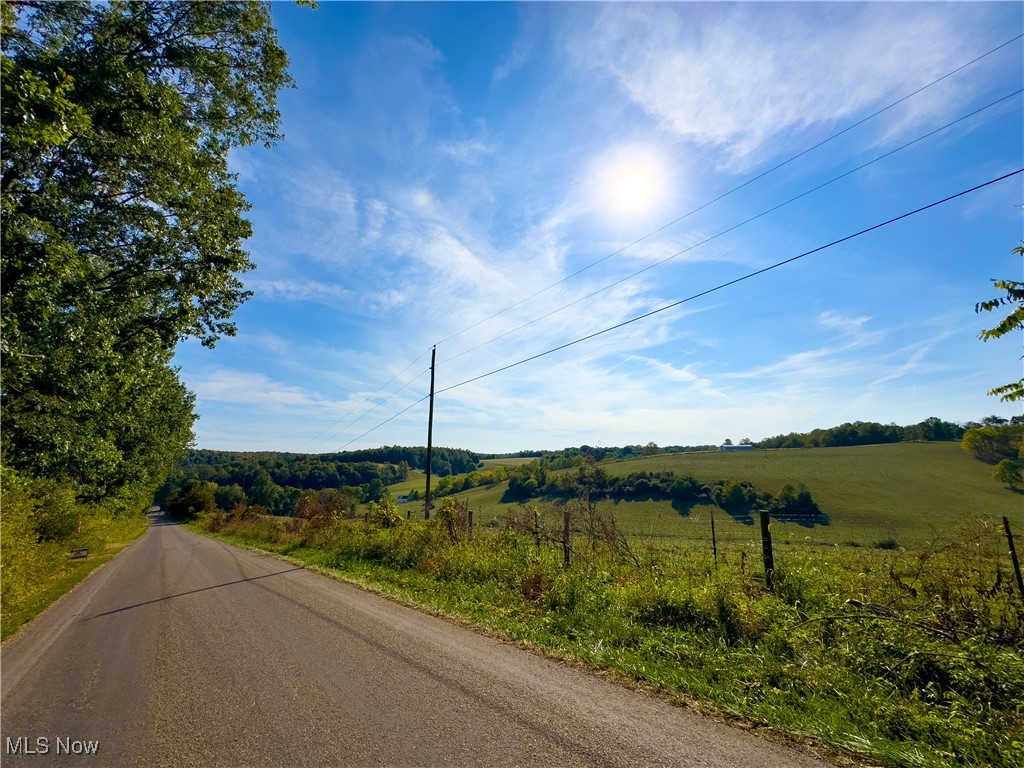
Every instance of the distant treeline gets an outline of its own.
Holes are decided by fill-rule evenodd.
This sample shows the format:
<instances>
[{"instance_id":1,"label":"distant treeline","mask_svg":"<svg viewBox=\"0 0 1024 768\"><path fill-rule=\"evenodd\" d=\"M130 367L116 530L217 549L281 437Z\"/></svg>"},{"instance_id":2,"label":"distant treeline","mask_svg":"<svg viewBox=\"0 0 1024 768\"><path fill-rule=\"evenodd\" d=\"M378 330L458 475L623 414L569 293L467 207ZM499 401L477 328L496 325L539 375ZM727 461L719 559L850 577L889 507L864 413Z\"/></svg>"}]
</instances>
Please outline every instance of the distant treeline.
<instances>
[{"instance_id":1,"label":"distant treeline","mask_svg":"<svg viewBox=\"0 0 1024 768\"><path fill-rule=\"evenodd\" d=\"M962 440L965 430L974 424L963 425L947 422L933 416L917 424L902 426L872 422L853 422L826 429L817 429L804 433L792 433L766 438L754 444L760 448L800 448L854 446L916 441Z\"/></svg>"},{"instance_id":2,"label":"distant treeline","mask_svg":"<svg viewBox=\"0 0 1024 768\"><path fill-rule=\"evenodd\" d=\"M548 469L566 468L579 465L588 457L593 457L597 462L625 460L654 454L696 452L718 450L718 445L679 446L681 445L663 446L650 442L644 445L633 445L604 447L584 445L555 451L531 450L501 454L479 454L481 459L533 458L541 460Z\"/></svg>"},{"instance_id":3,"label":"distant treeline","mask_svg":"<svg viewBox=\"0 0 1024 768\"><path fill-rule=\"evenodd\" d=\"M294 453L191 450L157 493L157 503L167 503L190 481L215 484L222 497L232 504L238 502L265 507L276 514L291 515L304 492L341 488L362 501L378 501L383 494L386 486L406 480L410 469L426 469L426 448L393 446L366 450L315 455ZM479 456L468 450L439 447L432 449L432 472L440 477L473 471L478 465Z\"/></svg>"}]
</instances>

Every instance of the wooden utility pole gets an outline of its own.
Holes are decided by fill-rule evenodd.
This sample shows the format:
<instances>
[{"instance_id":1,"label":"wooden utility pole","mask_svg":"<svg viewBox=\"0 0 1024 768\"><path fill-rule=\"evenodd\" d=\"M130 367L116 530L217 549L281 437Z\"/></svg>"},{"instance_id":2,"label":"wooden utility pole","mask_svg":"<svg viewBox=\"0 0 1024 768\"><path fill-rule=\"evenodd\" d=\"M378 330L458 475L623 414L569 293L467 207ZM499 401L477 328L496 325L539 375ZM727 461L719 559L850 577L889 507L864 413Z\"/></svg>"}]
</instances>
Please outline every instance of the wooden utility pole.
<instances>
[{"instance_id":1,"label":"wooden utility pole","mask_svg":"<svg viewBox=\"0 0 1024 768\"><path fill-rule=\"evenodd\" d=\"M426 487L424 513L424 519L429 520L431 507L431 474L432 452L432 430L434 403L435 377L436 345L432 348L430 372L431 376L430 383L427 448L426 463Z\"/></svg>"}]
</instances>

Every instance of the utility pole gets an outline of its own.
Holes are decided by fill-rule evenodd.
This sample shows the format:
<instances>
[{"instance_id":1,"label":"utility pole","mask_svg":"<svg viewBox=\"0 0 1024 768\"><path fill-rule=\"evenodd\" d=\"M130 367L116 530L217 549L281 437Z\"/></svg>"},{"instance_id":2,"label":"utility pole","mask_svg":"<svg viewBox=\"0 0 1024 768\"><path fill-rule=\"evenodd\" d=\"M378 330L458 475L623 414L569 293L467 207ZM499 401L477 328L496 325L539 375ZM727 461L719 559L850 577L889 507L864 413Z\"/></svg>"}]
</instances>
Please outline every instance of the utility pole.
<instances>
[{"instance_id":1,"label":"utility pole","mask_svg":"<svg viewBox=\"0 0 1024 768\"><path fill-rule=\"evenodd\" d=\"M426 488L424 512L424 519L428 521L430 517L431 501L431 474L432 452L432 430L434 403L435 375L436 345L432 348L430 373L431 374L430 385L428 427L427 453L426 458Z\"/></svg>"}]
</instances>

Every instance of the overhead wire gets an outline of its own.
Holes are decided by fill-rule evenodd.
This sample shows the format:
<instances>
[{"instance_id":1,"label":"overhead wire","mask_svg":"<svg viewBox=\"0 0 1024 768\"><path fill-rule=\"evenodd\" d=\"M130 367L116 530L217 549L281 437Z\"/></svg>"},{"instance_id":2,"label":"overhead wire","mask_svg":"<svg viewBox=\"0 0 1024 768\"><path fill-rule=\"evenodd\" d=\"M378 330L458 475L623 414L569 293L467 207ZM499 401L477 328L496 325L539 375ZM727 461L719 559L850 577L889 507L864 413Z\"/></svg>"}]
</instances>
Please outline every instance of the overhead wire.
<instances>
[{"instance_id":1,"label":"overhead wire","mask_svg":"<svg viewBox=\"0 0 1024 768\"><path fill-rule=\"evenodd\" d=\"M635 246L793 162L969 67L1024 37L1023 32L993 48L781 162L756 175L709 201L536 292L446 337L436 344L442 344L511 310ZM575 305L628 280L814 192L859 170L1020 93L1018 90L924 135L778 205L597 290L514 329L441 361L446 362L469 353ZM853 238L1006 178L1002 177L847 237L674 303L509 365L439 390L444 392L574 345L755 276L769 270ZM306 442L303 447L329 432L335 426L364 405L426 355L426 350L376 390L317 435ZM351 426L385 404L425 373L423 371L352 422ZM344 445L342 449L388 423L425 400L425 396Z\"/></svg>"},{"instance_id":2,"label":"overhead wire","mask_svg":"<svg viewBox=\"0 0 1024 768\"><path fill-rule=\"evenodd\" d=\"M592 262L542 289L436 342L435 346L442 344L499 316L546 292L665 230L804 156L943 81L1024 37L1024 32L995 47L882 108L738 185L707 202L597 260Z\"/></svg>"},{"instance_id":3,"label":"overhead wire","mask_svg":"<svg viewBox=\"0 0 1024 768\"><path fill-rule=\"evenodd\" d=\"M410 410L417 405L429 399L429 394L421 398L382 422L346 443L339 448L338 452L343 451L346 447L368 435Z\"/></svg>"},{"instance_id":4,"label":"overhead wire","mask_svg":"<svg viewBox=\"0 0 1024 768\"><path fill-rule=\"evenodd\" d=\"M374 411L388 402L399 393L421 377L430 370L429 368L422 371L386 398L375 405L374 407L362 414L350 424L348 426L350 428Z\"/></svg>"},{"instance_id":5,"label":"overhead wire","mask_svg":"<svg viewBox=\"0 0 1024 768\"><path fill-rule=\"evenodd\" d=\"M482 374L435 391L435 395L442 394L576 345L711 294L864 235L957 199L1023 173L1024 167L1005 174L881 222L797 255L774 263L768 266L629 319ZM341 450L375 431L429 398L428 394L342 446Z\"/></svg>"},{"instance_id":6,"label":"overhead wire","mask_svg":"<svg viewBox=\"0 0 1024 768\"><path fill-rule=\"evenodd\" d=\"M653 269L788 205L886 158L1022 93L1024 89L1020 89L995 100L917 138L878 156L793 197L651 264L523 324L445 359L440 362L445 363L463 356L524 329ZM381 386L316 436L305 443L303 447L329 432L335 426L368 402L375 395L384 389L426 355L426 350ZM353 425L384 405L424 374L425 370L355 419L349 426Z\"/></svg>"},{"instance_id":7,"label":"overhead wire","mask_svg":"<svg viewBox=\"0 0 1024 768\"><path fill-rule=\"evenodd\" d=\"M1011 177L1024 173L1024 168L1014 171L874 225L810 250L700 292L574 340L439 390L434 394L440 394L491 376L618 329L747 280L827 249L851 240L966 195L987 187Z\"/></svg>"},{"instance_id":8,"label":"overhead wire","mask_svg":"<svg viewBox=\"0 0 1024 768\"><path fill-rule=\"evenodd\" d=\"M793 197L727 228L717 233L591 292L525 323L440 361L444 363L456 359L524 329L651 270L714 240L803 198L915 144L916 144L1005 101L1024 92L1022 88L958 118L917 138L878 156Z\"/></svg>"},{"instance_id":9,"label":"overhead wire","mask_svg":"<svg viewBox=\"0 0 1024 768\"><path fill-rule=\"evenodd\" d=\"M303 448L327 434L338 424L365 404L378 393L383 390L417 362L425 356L426 352L424 352L403 368L390 379L352 408L315 436L306 441L300 448ZM422 374L421 373L401 388L392 394L378 405L388 402L392 397L407 386ZM356 419L353 424L360 420ZM321 444L328 440L324 439ZM368 414L364 414L360 418Z\"/></svg>"}]
</instances>

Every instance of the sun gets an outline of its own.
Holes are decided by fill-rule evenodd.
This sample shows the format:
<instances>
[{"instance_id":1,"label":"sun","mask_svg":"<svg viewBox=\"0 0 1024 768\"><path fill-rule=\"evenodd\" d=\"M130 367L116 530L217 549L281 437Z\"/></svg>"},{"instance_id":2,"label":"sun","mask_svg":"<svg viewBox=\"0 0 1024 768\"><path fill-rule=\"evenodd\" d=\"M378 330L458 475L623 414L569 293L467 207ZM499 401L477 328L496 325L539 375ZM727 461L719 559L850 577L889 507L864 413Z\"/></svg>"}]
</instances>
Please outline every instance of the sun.
<instances>
[{"instance_id":1,"label":"sun","mask_svg":"<svg viewBox=\"0 0 1024 768\"><path fill-rule=\"evenodd\" d=\"M657 204L662 195L664 185L662 172L654 156L651 152L634 149L620 154L605 164L601 186L603 193L611 207L622 214L639 214L647 211Z\"/></svg>"},{"instance_id":2,"label":"sun","mask_svg":"<svg viewBox=\"0 0 1024 768\"><path fill-rule=\"evenodd\" d=\"M654 196L655 182L651 175L643 169L626 169L619 173L612 183L611 196L616 208L628 212L644 211L648 208Z\"/></svg>"}]
</instances>

